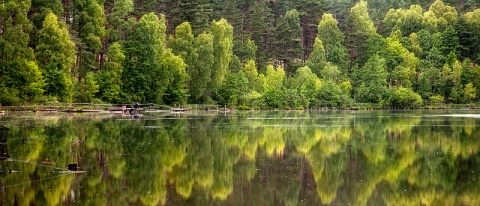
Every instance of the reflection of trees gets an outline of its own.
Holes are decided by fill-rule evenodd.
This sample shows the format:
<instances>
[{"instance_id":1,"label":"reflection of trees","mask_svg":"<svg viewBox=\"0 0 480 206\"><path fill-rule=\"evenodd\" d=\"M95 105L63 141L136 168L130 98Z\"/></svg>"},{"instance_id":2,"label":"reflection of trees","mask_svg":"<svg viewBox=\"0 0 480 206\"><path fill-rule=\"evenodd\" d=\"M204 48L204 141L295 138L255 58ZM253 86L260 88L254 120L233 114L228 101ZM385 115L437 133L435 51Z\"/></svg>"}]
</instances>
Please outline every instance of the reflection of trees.
<instances>
[{"instance_id":1,"label":"reflection of trees","mask_svg":"<svg viewBox=\"0 0 480 206\"><path fill-rule=\"evenodd\" d=\"M88 173L81 175L68 175L39 183L28 182L52 176L51 168L18 162L1 162L1 169L12 168L23 172L8 174L4 172L0 174L0 186L12 185L19 182L28 183L6 189L0 196L0 205L30 205L35 200L36 204L56 205L75 200L77 204L106 205L136 204L141 205L175 204L184 205L296 205L300 204L367 205L377 204L398 205L424 204L429 205L480 205L480 199L477 193L480 189L478 142L480 131L478 119L417 116L406 116L402 113L342 113L270 112L231 116L189 116L172 119L144 119L130 121L107 118L59 118L45 121L43 126L24 120L20 125L34 125L30 127L13 127L9 132L9 153L19 160L26 160L38 163L47 160L55 163L54 167L66 167L67 163L78 162Z\"/></svg>"},{"instance_id":2,"label":"reflection of trees","mask_svg":"<svg viewBox=\"0 0 480 206\"><path fill-rule=\"evenodd\" d=\"M30 205L34 204L43 205L58 205L67 194L69 190L72 180L72 176L62 176L51 171L55 168L61 167L66 167L68 159L71 158L71 154L66 152L72 141L70 138L66 138L66 132L61 130L55 129L57 126L49 127L43 127L29 120L22 120L19 127L14 127L9 132L8 145L10 155L13 161L3 162L1 170L6 170L0 174L0 185L4 191L1 192L0 199L0 203L6 205ZM48 125L58 125L65 128L69 128L69 124L62 124L63 121L49 120L42 122ZM43 162L50 162L55 165L44 165Z\"/></svg>"}]
</instances>

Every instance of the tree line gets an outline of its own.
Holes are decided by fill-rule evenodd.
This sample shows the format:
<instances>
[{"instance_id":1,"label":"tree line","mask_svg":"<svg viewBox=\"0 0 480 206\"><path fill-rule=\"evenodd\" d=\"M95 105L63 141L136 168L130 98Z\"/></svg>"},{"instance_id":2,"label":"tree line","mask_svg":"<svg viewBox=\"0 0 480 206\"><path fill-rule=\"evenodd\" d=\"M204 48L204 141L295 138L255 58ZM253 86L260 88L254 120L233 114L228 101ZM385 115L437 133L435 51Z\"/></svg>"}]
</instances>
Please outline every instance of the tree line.
<instances>
[{"instance_id":1,"label":"tree line","mask_svg":"<svg viewBox=\"0 0 480 206\"><path fill-rule=\"evenodd\" d=\"M331 0L322 1L306 0L297 1L283 0L210 0L179 1L167 0L5 0L0 8L0 104L7 105L65 102L126 103L195 104L212 103L247 109L254 108L304 109L325 106L341 107L359 103L370 103L379 107L415 108L427 104L450 103L473 103L479 101L480 81L479 52L480 46L480 10L476 1L427 1L387 1L381 4L375 1Z\"/></svg>"}]
</instances>

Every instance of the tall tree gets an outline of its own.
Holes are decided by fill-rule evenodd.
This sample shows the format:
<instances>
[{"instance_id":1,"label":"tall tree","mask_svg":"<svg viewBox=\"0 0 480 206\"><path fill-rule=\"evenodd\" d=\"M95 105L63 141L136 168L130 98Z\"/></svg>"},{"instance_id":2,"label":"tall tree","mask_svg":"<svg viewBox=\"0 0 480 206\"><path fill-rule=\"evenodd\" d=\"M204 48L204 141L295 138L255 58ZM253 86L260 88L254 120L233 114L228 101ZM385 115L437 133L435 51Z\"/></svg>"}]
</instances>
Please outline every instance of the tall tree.
<instances>
[{"instance_id":1,"label":"tall tree","mask_svg":"<svg viewBox=\"0 0 480 206\"><path fill-rule=\"evenodd\" d=\"M15 0L4 1L0 9L0 98L0 104L5 105L20 104L33 101L43 93L43 80L42 75L35 61L34 50L28 46L29 38L28 32L32 31L32 24L27 18L27 13L32 3L28 0L20 2Z\"/></svg>"},{"instance_id":2,"label":"tall tree","mask_svg":"<svg viewBox=\"0 0 480 206\"><path fill-rule=\"evenodd\" d=\"M319 77L321 77L321 73L327 63L324 46L323 45L323 41L319 39L321 38L316 38L315 41L314 48L313 46L313 51L310 56L306 62L306 64L309 68L315 74Z\"/></svg>"},{"instance_id":3,"label":"tall tree","mask_svg":"<svg viewBox=\"0 0 480 206\"><path fill-rule=\"evenodd\" d=\"M125 59L124 51L120 43L114 42L109 48L106 55L107 59L105 63L104 70L100 71L98 77L99 91L99 95L101 99L107 102L113 103L117 103L121 101L120 97L122 84L121 79L123 71L123 67Z\"/></svg>"},{"instance_id":4,"label":"tall tree","mask_svg":"<svg viewBox=\"0 0 480 206\"><path fill-rule=\"evenodd\" d=\"M213 37L214 57L214 62L213 67L211 73L211 79L209 88L213 95L219 89L224 79L230 62L233 54L233 27L224 19L217 21L213 21L211 26L210 31Z\"/></svg>"},{"instance_id":5,"label":"tall tree","mask_svg":"<svg viewBox=\"0 0 480 206\"><path fill-rule=\"evenodd\" d=\"M43 25L44 20L46 16L50 13L52 13L59 18L62 15L63 9L62 5L61 0L33 0L30 2L32 2L29 13L29 18L32 22L36 30L40 30ZM36 46L36 39L35 34L31 36L35 38L32 38L31 43L34 46Z\"/></svg>"},{"instance_id":6,"label":"tall tree","mask_svg":"<svg viewBox=\"0 0 480 206\"><path fill-rule=\"evenodd\" d=\"M460 52L460 44L458 35L456 31L453 27L454 26L448 26L441 34L440 39L441 43L440 50L445 56L449 55L451 52L456 57Z\"/></svg>"},{"instance_id":7,"label":"tall tree","mask_svg":"<svg viewBox=\"0 0 480 206\"><path fill-rule=\"evenodd\" d=\"M346 71L348 64L348 53L346 48L344 45L344 36L342 32L337 26L338 22L337 20L333 18L332 14L325 13L322 17L322 19L318 25L318 32L317 37L322 41L325 52L326 60L339 67L341 71Z\"/></svg>"},{"instance_id":8,"label":"tall tree","mask_svg":"<svg viewBox=\"0 0 480 206\"><path fill-rule=\"evenodd\" d=\"M188 22L191 23L193 32L195 34L199 34L203 32L208 30L209 22L213 19L214 7L214 3L207 0L171 0L165 1L166 5L167 3L165 12L169 18L169 26L172 26L171 30L184 22Z\"/></svg>"},{"instance_id":9,"label":"tall tree","mask_svg":"<svg viewBox=\"0 0 480 206\"><path fill-rule=\"evenodd\" d=\"M325 5L327 1L323 0L298 0L296 1L289 1L293 4L293 8L300 12L300 25L302 29L302 45L303 50L302 59L305 60L309 56L312 51L312 47L315 42L316 35L317 31L317 26L319 21L322 17L323 11L327 10Z\"/></svg>"},{"instance_id":10,"label":"tall tree","mask_svg":"<svg viewBox=\"0 0 480 206\"><path fill-rule=\"evenodd\" d=\"M303 59L301 53L303 45L302 44L302 29L300 25L300 13L295 9L287 12L285 16L281 17L277 23L275 32L276 36L275 40L276 52L275 58L279 63L285 70L288 75L293 75L298 65L302 64Z\"/></svg>"},{"instance_id":11,"label":"tall tree","mask_svg":"<svg viewBox=\"0 0 480 206\"><path fill-rule=\"evenodd\" d=\"M185 22L176 27L175 32L175 37L171 36L168 42L170 48L174 54L179 56L183 59L186 66L186 73L192 77L192 82L189 83L189 90L195 89L198 85L192 84L196 82L193 79L199 54L197 53L197 49L195 43L195 38L193 34L189 22ZM203 55L205 54L200 54ZM177 76L180 77L182 76Z\"/></svg>"},{"instance_id":12,"label":"tall tree","mask_svg":"<svg viewBox=\"0 0 480 206\"><path fill-rule=\"evenodd\" d=\"M195 64L191 70L187 70L189 77L189 91L192 103L200 103L205 102L211 100L211 95L210 91L207 87L210 83L212 81L211 76L213 68L215 62L214 49L214 37L209 33L203 33L195 38L195 47L199 55L197 60Z\"/></svg>"},{"instance_id":13,"label":"tall tree","mask_svg":"<svg viewBox=\"0 0 480 206\"><path fill-rule=\"evenodd\" d=\"M253 4L249 8L246 15L246 24L245 32L249 34L252 41L256 44L258 49L256 55L256 62L259 66L260 69L266 66L271 62L273 56L272 47L273 38L272 34L274 29L273 24L274 21L271 10L268 6L266 1L260 0L255 0Z\"/></svg>"},{"instance_id":14,"label":"tall tree","mask_svg":"<svg viewBox=\"0 0 480 206\"><path fill-rule=\"evenodd\" d=\"M170 49L169 49L163 53L160 64L161 68L165 73L169 73L171 77L164 95L162 97L163 102L170 105L184 105L187 101L187 82L188 76L186 70L186 65L181 57L182 56L177 56L172 53ZM165 85L157 84L156 87L159 88L163 87ZM162 92L161 90L158 92Z\"/></svg>"},{"instance_id":15,"label":"tall tree","mask_svg":"<svg viewBox=\"0 0 480 206\"><path fill-rule=\"evenodd\" d=\"M102 40L105 36L105 18L102 1L92 0L78 0L74 2L74 20L70 27L78 33L78 38L76 42L77 52L76 70L74 75L81 81L88 71L97 71L101 65L100 64L100 54L102 47Z\"/></svg>"},{"instance_id":16,"label":"tall tree","mask_svg":"<svg viewBox=\"0 0 480 206\"><path fill-rule=\"evenodd\" d=\"M460 18L455 27L455 29L459 32L458 34L460 38L459 41L462 46L461 51L463 57L467 57L479 64L480 60L479 57L480 51L480 9L476 9L475 11L466 13L463 17Z\"/></svg>"},{"instance_id":17,"label":"tall tree","mask_svg":"<svg viewBox=\"0 0 480 206\"><path fill-rule=\"evenodd\" d=\"M122 89L124 99L131 102L135 101L160 103L164 92L168 85L170 78L169 74L161 68L159 64L163 53L163 48L166 37L165 30L166 32L165 20L163 16L159 19L153 12L143 15L136 25L134 30L130 32L128 42L127 40L125 49L126 53L126 63L125 70L122 76L122 80L123 84ZM159 88L156 87L158 84Z\"/></svg>"},{"instance_id":18,"label":"tall tree","mask_svg":"<svg viewBox=\"0 0 480 206\"><path fill-rule=\"evenodd\" d=\"M72 97L73 87L74 86L73 77L71 74L72 67L75 61L75 53L74 44L71 40L65 24L63 22L59 22L56 15L50 12L46 17L42 28L38 33L38 44L36 47L36 55L39 66L44 76L45 82L45 94L56 97L63 102L70 102Z\"/></svg>"},{"instance_id":19,"label":"tall tree","mask_svg":"<svg viewBox=\"0 0 480 206\"><path fill-rule=\"evenodd\" d=\"M350 53L350 57L354 64L359 64L357 65L362 66L369 58L366 53L367 48L367 40L373 36L377 35L375 27L368 13L367 7L367 3L362 0L351 8L349 16L346 23L347 27L347 43L349 46Z\"/></svg>"},{"instance_id":20,"label":"tall tree","mask_svg":"<svg viewBox=\"0 0 480 206\"><path fill-rule=\"evenodd\" d=\"M383 100L386 93L386 87L387 83L386 79L388 74L386 70L386 64L385 60L378 55L375 55L370 58L362 69L359 76L361 82L360 86L357 90L357 100L361 102L366 102L379 103Z\"/></svg>"},{"instance_id":21,"label":"tall tree","mask_svg":"<svg viewBox=\"0 0 480 206\"><path fill-rule=\"evenodd\" d=\"M108 41L110 42L125 41L127 32L133 25L135 21L135 17L129 17L131 12L134 10L134 5L132 0L116 0L113 5L112 12L107 16L108 26L107 35L108 33Z\"/></svg>"}]
</instances>

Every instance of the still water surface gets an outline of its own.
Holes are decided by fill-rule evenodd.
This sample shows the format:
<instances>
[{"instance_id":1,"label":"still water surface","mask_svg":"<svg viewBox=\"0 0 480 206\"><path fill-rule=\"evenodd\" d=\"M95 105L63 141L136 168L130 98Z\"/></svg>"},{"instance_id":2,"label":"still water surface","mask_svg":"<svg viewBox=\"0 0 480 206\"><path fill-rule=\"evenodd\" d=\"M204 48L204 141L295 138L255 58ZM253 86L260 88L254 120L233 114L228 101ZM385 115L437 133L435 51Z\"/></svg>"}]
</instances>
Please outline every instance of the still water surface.
<instances>
[{"instance_id":1,"label":"still water surface","mask_svg":"<svg viewBox=\"0 0 480 206\"><path fill-rule=\"evenodd\" d=\"M480 205L480 111L413 111L391 112L382 111L356 112L258 112L167 114L146 114L142 116L115 116L104 114L45 114L11 113L0 117L0 124L10 129L0 131L0 205ZM69 164L78 164L75 172L67 170Z\"/></svg>"}]
</instances>

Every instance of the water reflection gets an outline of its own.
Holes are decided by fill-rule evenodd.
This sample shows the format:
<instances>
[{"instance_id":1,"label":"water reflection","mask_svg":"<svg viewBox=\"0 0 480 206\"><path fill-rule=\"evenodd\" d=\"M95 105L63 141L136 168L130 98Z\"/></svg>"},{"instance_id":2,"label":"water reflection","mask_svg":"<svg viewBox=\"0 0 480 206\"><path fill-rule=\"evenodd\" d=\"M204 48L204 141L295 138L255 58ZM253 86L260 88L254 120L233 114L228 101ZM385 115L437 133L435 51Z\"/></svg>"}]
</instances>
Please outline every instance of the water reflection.
<instances>
[{"instance_id":1,"label":"water reflection","mask_svg":"<svg viewBox=\"0 0 480 206\"><path fill-rule=\"evenodd\" d=\"M480 188L478 156L480 131L478 114L458 114L423 112L338 112L334 113L300 112L266 112L238 113L223 115L200 114L163 116L158 114L146 115L137 118L104 116L34 116L18 118L6 115L0 120L9 127L7 139L2 136L2 152L7 151L12 159L21 161L2 161L0 171L10 167L18 173L0 173L0 205L69 205L73 203L81 205L159 205L383 205L480 205ZM81 166L82 174L60 174L54 172L54 168L66 168L74 162Z\"/></svg>"}]
</instances>

